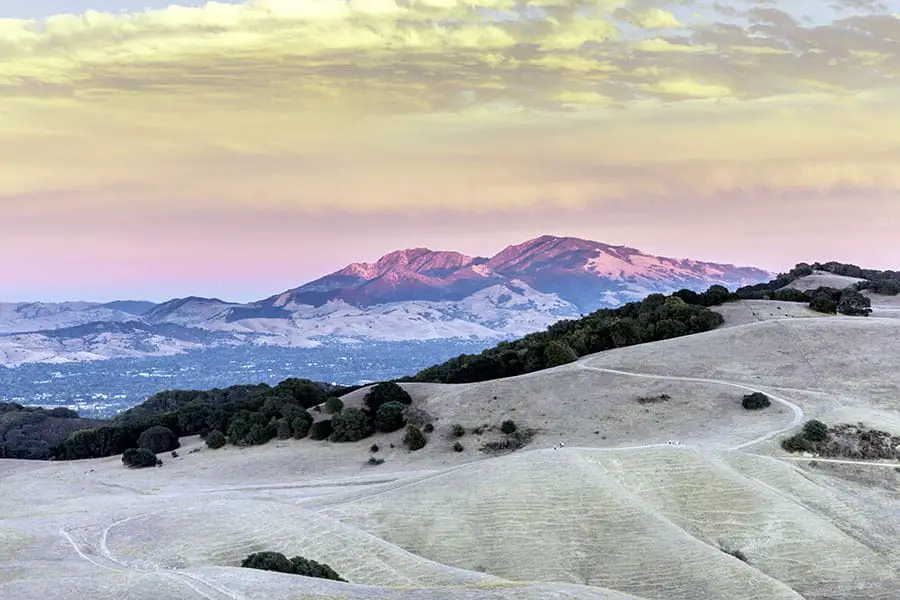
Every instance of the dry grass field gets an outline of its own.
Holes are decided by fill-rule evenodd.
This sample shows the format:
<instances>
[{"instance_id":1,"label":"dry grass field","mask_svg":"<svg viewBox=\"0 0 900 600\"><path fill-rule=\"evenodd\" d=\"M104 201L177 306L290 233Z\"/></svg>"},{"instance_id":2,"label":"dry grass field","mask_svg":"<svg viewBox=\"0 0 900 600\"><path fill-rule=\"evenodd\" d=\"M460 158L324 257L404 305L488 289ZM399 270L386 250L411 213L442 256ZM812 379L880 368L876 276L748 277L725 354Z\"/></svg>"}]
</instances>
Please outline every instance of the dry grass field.
<instances>
[{"instance_id":1,"label":"dry grass field","mask_svg":"<svg viewBox=\"0 0 900 600\"><path fill-rule=\"evenodd\" d=\"M425 449L412 453L401 446L402 431L344 445L306 440L273 441L261 447L207 450L197 438L183 438L178 459L163 455L164 467L129 471L115 458L59 463L0 461L0 599L230 600L488 600L894 600L900 597L900 471L894 463L813 460L785 454L777 442L810 417L830 423L858 422L900 433L900 320L829 317L787 308L783 303L747 302L722 307L728 326L707 333L598 354L569 365L516 378L463 386L408 384L416 405L431 415L435 428ZM239 568L242 557L265 549L327 562L350 584ZM503 436L495 429L506 418L535 431L531 443L513 453L487 454L480 447ZM770 394L772 405L760 411L743 410L740 397L754 389ZM453 452L452 424L464 425L463 452ZM366 465L373 441L380 445L381 466ZM361 403L363 391L344 397L348 407Z\"/></svg>"}]
</instances>

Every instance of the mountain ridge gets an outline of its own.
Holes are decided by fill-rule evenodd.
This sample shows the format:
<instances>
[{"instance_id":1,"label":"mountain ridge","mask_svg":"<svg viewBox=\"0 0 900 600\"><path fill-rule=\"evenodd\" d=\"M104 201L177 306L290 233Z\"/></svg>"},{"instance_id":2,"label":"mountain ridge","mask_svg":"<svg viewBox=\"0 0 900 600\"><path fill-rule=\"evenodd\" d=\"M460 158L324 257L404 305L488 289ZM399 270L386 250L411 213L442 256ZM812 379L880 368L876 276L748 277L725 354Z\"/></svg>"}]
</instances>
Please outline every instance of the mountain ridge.
<instances>
[{"instance_id":1,"label":"mountain ridge","mask_svg":"<svg viewBox=\"0 0 900 600\"><path fill-rule=\"evenodd\" d=\"M683 288L700 290L716 284L731 288L770 280L772 273L753 267L647 255L634 248L575 238L546 235L507 246L491 257L471 256L460 252L419 247L395 250L371 262L355 262L322 277L255 302L234 302L191 295L156 304L137 301L0 304L0 365L49 360L59 361L141 355L178 353L221 344L268 344L291 347L308 347L326 340L359 340L500 339L538 331L559 320L641 299L651 293L670 293ZM53 330L89 325L90 337L61 339ZM141 327L102 328L97 323L121 323L140 322Z\"/></svg>"}]
</instances>

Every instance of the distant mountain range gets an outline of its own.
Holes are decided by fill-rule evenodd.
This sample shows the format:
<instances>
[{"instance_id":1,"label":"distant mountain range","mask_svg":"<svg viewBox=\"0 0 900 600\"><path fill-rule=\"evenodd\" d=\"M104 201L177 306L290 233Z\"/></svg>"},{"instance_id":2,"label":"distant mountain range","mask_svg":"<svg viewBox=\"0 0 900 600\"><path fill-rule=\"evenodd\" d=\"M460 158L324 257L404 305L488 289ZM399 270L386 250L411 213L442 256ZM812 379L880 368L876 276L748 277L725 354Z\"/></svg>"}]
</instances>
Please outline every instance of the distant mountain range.
<instances>
[{"instance_id":1,"label":"distant mountain range","mask_svg":"<svg viewBox=\"0 0 900 600\"><path fill-rule=\"evenodd\" d=\"M12 366L32 362L61 362L164 355L223 345L270 344L305 348L327 342L404 341L448 338L491 339L520 336L541 329L558 320L640 299L654 292L669 293L682 288L700 290L716 283L732 288L770 280L774 274L755 268L646 255L635 249L568 237L543 236L508 248L489 258L419 248L395 251L371 263L355 263L322 278L256 302L236 303L213 298L187 297L156 304L142 301L35 303L0 304L0 365Z\"/></svg>"}]
</instances>

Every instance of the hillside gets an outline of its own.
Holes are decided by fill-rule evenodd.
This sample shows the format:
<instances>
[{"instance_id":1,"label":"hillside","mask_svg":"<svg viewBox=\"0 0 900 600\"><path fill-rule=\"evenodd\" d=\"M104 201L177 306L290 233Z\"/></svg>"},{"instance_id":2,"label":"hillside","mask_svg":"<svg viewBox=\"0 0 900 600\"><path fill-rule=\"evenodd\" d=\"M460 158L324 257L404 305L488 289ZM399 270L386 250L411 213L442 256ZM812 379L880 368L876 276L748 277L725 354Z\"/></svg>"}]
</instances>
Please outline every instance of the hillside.
<instances>
[{"instance_id":1,"label":"hillside","mask_svg":"<svg viewBox=\"0 0 900 600\"><path fill-rule=\"evenodd\" d=\"M845 463L787 455L777 444L804 420L863 423L900 432L895 390L900 386L900 320L820 316L764 320L590 355L574 363L501 380L464 384L407 383L415 406L432 414L435 429L424 449L412 453L401 445L402 430L351 443L285 440L248 448L207 449L195 438L183 438L178 459L163 455L163 468L128 471L116 457L64 463L0 461L2 528L0 598L116 598L253 599L294 597L299 585L308 598L362 600L381 598L467 600L494 598L733 600L811 599L890 600L900 595L900 561L894 551L900 538L899 462ZM239 560L259 549L297 554L330 564L349 584L238 568ZM497 426L505 418L537 431L529 444L514 453L482 452L482 445L501 436L495 429L472 433L479 425ZM751 389L767 393L774 403L762 411L743 410L740 397ZM347 408L361 403L366 391L343 396ZM384 464L366 465L373 441ZM467 430L459 439L450 434L454 422ZM462 453L450 449L455 439L463 443Z\"/></svg>"}]
</instances>

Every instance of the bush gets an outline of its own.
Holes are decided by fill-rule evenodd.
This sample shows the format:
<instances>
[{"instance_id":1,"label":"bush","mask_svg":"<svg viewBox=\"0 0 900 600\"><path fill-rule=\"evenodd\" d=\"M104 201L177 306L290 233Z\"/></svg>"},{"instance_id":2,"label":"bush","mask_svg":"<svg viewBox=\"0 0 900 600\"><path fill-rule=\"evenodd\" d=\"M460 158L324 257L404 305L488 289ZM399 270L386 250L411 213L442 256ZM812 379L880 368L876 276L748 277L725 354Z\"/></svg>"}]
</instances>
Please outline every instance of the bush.
<instances>
[{"instance_id":1,"label":"bush","mask_svg":"<svg viewBox=\"0 0 900 600\"><path fill-rule=\"evenodd\" d=\"M372 428L367 414L360 409L354 408L348 408L333 416L332 421L333 431L329 439L334 442L355 442L365 438L372 433Z\"/></svg>"},{"instance_id":2,"label":"bush","mask_svg":"<svg viewBox=\"0 0 900 600\"><path fill-rule=\"evenodd\" d=\"M818 442L826 440L828 436L828 427L823 422L816 420L810 420L805 423L803 429L803 436L807 439L813 442Z\"/></svg>"},{"instance_id":3,"label":"bush","mask_svg":"<svg viewBox=\"0 0 900 600\"><path fill-rule=\"evenodd\" d=\"M407 427L403 440L404 445L408 447L410 451L417 451L424 447L427 443L427 439L422 431L417 427L411 425Z\"/></svg>"},{"instance_id":4,"label":"bush","mask_svg":"<svg viewBox=\"0 0 900 600\"><path fill-rule=\"evenodd\" d=\"M377 444L372 444L370 447L370 452L375 453L379 452L380 448Z\"/></svg>"},{"instance_id":5,"label":"bush","mask_svg":"<svg viewBox=\"0 0 900 600\"><path fill-rule=\"evenodd\" d=\"M327 564L319 563L313 560L297 556L290 559L293 569L294 574L303 576L320 578L338 581L347 581L342 578Z\"/></svg>"},{"instance_id":6,"label":"bush","mask_svg":"<svg viewBox=\"0 0 900 600\"><path fill-rule=\"evenodd\" d=\"M380 406L389 402L398 402L404 405L408 405L412 404L412 398L403 388L396 383L392 382L382 382L372 387L367 394L364 401L365 405L374 414Z\"/></svg>"},{"instance_id":7,"label":"bush","mask_svg":"<svg viewBox=\"0 0 900 600\"><path fill-rule=\"evenodd\" d=\"M206 440L206 444L208 448L213 449L218 449L225 446L227 440L225 436L221 431L217 430L213 430L207 435Z\"/></svg>"},{"instance_id":8,"label":"bush","mask_svg":"<svg viewBox=\"0 0 900 600\"><path fill-rule=\"evenodd\" d=\"M132 448L125 450L122 456L122 461L125 466L131 468L144 468L157 466L158 460L153 452L146 448Z\"/></svg>"},{"instance_id":9,"label":"bush","mask_svg":"<svg viewBox=\"0 0 900 600\"><path fill-rule=\"evenodd\" d=\"M464 448L460 441L456 441L453 446L453 450L456 452L461 452L465 449Z\"/></svg>"},{"instance_id":10,"label":"bush","mask_svg":"<svg viewBox=\"0 0 900 600\"><path fill-rule=\"evenodd\" d=\"M324 408L325 412L329 414L335 414L339 413L343 410L344 406L343 402L340 398L336 397L330 397L325 401Z\"/></svg>"},{"instance_id":11,"label":"bush","mask_svg":"<svg viewBox=\"0 0 900 600\"><path fill-rule=\"evenodd\" d=\"M431 423L426 423L423 428L424 433L432 433L434 430L434 425Z\"/></svg>"},{"instance_id":12,"label":"bush","mask_svg":"<svg viewBox=\"0 0 900 600\"><path fill-rule=\"evenodd\" d=\"M783 440L781 445L784 450L788 452L815 452L815 447L811 441L806 438L803 434L796 434Z\"/></svg>"},{"instance_id":13,"label":"bush","mask_svg":"<svg viewBox=\"0 0 900 600\"><path fill-rule=\"evenodd\" d=\"M178 438L171 429L161 426L153 426L142 432L138 439L138 447L146 449L155 454L170 451L178 448L180 445Z\"/></svg>"},{"instance_id":14,"label":"bush","mask_svg":"<svg viewBox=\"0 0 900 600\"><path fill-rule=\"evenodd\" d=\"M745 395L742 400L742 405L744 409L751 410L757 410L765 408L771 405L769 398L764 394L757 392Z\"/></svg>"},{"instance_id":15,"label":"bush","mask_svg":"<svg viewBox=\"0 0 900 600\"><path fill-rule=\"evenodd\" d=\"M465 434L465 428L460 424L454 424L452 427L451 432L454 437L463 437Z\"/></svg>"},{"instance_id":16,"label":"bush","mask_svg":"<svg viewBox=\"0 0 900 600\"><path fill-rule=\"evenodd\" d=\"M404 413L406 406L394 400L381 405L375 412L374 423L376 430L384 433L395 431L403 427L406 423L406 419Z\"/></svg>"},{"instance_id":17,"label":"bush","mask_svg":"<svg viewBox=\"0 0 900 600\"><path fill-rule=\"evenodd\" d=\"M327 439L333 433L333 425L331 420L324 420L313 423L310 429L309 434L310 439L319 441Z\"/></svg>"},{"instance_id":18,"label":"bush","mask_svg":"<svg viewBox=\"0 0 900 600\"><path fill-rule=\"evenodd\" d=\"M384 459L383 458L375 457L373 456L368 459L367 464L372 465L379 465L384 463Z\"/></svg>"},{"instance_id":19,"label":"bush","mask_svg":"<svg viewBox=\"0 0 900 600\"><path fill-rule=\"evenodd\" d=\"M508 435L514 433L517 429L517 425L511 420L505 420L501 425L501 432Z\"/></svg>"}]
</instances>

